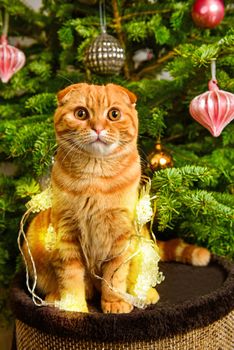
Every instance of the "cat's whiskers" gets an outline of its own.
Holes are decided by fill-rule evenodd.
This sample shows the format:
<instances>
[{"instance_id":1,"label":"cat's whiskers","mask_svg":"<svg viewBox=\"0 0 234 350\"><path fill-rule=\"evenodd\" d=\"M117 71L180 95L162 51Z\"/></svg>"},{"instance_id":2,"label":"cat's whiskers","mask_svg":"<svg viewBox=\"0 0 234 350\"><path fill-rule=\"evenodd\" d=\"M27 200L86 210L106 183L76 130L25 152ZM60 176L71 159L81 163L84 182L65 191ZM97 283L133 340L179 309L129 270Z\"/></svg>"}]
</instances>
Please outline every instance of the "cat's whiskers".
<instances>
[{"instance_id":1,"label":"cat's whiskers","mask_svg":"<svg viewBox=\"0 0 234 350\"><path fill-rule=\"evenodd\" d=\"M67 150L67 151L64 157L61 162L62 164L66 160L70 153L74 153L75 156L76 154L78 149L82 149L81 145L76 140L72 139L73 144L72 142L71 144L71 139L67 138L62 138L64 139L60 139L59 144L59 148L61 148L64 150L62 151Z\"/></svg>"},{"instance_id":2,"label":"cat's whiskers","mask_svg":"<svg viewBox=\"0 0 234 350\"><path fill-rule=\"evenodd\" d=\"M134 149L134 147L130 144L129 143L129 142L122 140L120 142L119 140L119 145L124 153L131 153Z\"/></svg>"},{"instance_id":3,"label":"cat's whiskers","mask_svg":"<svg viewBox=\"0 0 234 350\"><path fill-rule=\"evenodd\" d=\"M70 79L64 75L63 75L59 73L58 72L57 76L62 78L63 79L67 81L71 84L72 84L76 83Z\"/></svg>"},{"instance_id":4,"label":"cat's whiskers","mask_svg":"<svg viewBox=\"0 0 234 350\"><path fill-rule=\"evenodd\" d=\"M68 157L70 153L73 153L71 152L76 153L74 151L76 150L76 146L74 145L69 147L71 148L69 149L68 150L61 162L62 165Z\"/></svg>"},{"instance_id":5,"label":"cat's whiskers","mask_svg":"<svg viewBox=\"0 0 234 350\"><path fill-rule=\"evenodd\" d=\"M138 149L140 152L139 151L140 160L142 167L147 167L148 165L147 157L149 156L145 153L145 151L140 147L138 147Z\"/></svg>"},{"instance_id":6,"label":"cat's whiskers","mask_svg":"<svg viewBox=\"0 0 234 350\"><path fill-rule=\"evenodd\" d=\"M148 165L147 159L143 158L143 156L140 156L140 161L142 168L146 168Z\"/></svg>"}]
</instances>

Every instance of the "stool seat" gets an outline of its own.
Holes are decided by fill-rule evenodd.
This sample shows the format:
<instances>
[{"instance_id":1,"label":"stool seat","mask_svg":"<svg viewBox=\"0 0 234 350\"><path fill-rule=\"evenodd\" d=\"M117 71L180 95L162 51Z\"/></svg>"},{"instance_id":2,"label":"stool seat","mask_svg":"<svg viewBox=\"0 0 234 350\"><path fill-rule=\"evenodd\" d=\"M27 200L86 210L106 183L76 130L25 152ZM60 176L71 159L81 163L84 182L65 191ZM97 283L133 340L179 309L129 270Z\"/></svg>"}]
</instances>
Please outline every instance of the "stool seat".
<instances>
[{"instance_id":1,"label":"stool seat","mask_svg":"<svg viewBox=\"0 0 234 350\"><path fill-rule=\"evenodd\" d=\"M18 275L14 282L12 289L12 309L16 319L16 343L15 347L17 350L78 349L173 349L215 349L234 350L234 264L225 259L213 256L209 265L205 267L198 267L177 263L160 263L160 270L165 274L165 281L157 287L160 297L159 302L145 309L135 309L129 314L103 314L100 310L100 301L98 297L91 306L92 313L65 312L53 307L36 307L25 289L25 275Z\"/></svg>"}]
</instances>

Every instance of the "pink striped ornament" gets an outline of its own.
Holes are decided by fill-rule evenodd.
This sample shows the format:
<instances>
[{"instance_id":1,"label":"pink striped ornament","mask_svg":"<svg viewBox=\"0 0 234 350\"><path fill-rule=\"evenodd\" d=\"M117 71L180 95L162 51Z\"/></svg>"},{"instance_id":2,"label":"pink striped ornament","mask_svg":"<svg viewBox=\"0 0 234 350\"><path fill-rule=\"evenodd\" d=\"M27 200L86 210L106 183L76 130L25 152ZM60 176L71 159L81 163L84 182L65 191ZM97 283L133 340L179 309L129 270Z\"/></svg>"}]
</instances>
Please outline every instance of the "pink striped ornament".
<instances>
[{"instance_id":1,"label":"pink striped ornament","mask_svg":"<svg viewBox=\"0 0 234 350\"><path fill-rule=\"evenodd\" d=\"M9 45L7 39L5 35L2 35L0 39L0 78L3 83L7 83L13 75L23 67L25 63L26 59L24 53L20 50L13 46Z\"/></svg>"},{"instance_id":2,"label":"pink striped ornament","mask_svg":"<svg viewBox=\"0 0 234 350\"><path fill-rule=\"evenodd\" d=\"M227 124L228 124L233 120L234 116L234 94L219 89L216 80L210 80L208 84L209 91L206 92L196 97L191 101L189 109L191 115L196 121L209 130L214 137L218 137Z\"/></svg>"}]
</instances>

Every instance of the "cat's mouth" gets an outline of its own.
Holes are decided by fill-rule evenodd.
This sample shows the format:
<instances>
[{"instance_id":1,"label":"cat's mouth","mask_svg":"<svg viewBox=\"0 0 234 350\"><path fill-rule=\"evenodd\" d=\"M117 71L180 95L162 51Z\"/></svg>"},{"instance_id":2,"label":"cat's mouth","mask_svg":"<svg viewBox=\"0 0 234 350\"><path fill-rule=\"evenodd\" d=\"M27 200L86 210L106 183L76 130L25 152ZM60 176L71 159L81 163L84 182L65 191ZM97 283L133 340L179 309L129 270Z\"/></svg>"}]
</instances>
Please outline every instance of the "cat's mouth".
<instances>
[{"instance_id":1,"label":"cat's mouth","mask_svg":"<svg viewBox=\"0 0 234 350\"><path fill-rule=\"evenodd\" d=\"M86 145L86 149L91 153L98 156L105 156L111 154L116 148L118 144L116 143L118 142L111 143L104 140L99 137L97 138Z\"/></svg>"},{"instance_id":2,"label":"cat's mouth","mask_svg":"<svg viewBox=\"0 0 234 350\"><path fill-rule=\"evenodd\" d=\"M99 143L102 144L106 145L109 144L105 141L101 139L99 138L101 137L97 137L96 140L92 141L91 144L93 144L98 143L99 145Z\"/></svg>"}]
</instances>

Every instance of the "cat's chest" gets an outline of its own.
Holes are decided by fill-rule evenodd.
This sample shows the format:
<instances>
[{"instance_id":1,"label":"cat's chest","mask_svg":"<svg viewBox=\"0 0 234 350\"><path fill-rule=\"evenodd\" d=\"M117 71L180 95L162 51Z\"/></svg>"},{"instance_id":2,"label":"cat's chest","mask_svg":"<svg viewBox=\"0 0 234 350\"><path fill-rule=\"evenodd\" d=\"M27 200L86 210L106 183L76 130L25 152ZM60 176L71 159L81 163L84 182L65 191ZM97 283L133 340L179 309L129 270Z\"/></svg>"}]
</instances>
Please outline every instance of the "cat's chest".
<instances>
[{"instance_id":1,"label":"cat's chest","mask_svg":"<svg viewBox=\"0 0 234 350\"><path fill-rule=\"evenodd\" d=\"M114 232L107 229L107 225L105 225L106 215L112 209L106 207L106 203L103 200L102 196L91 196L86 196L80 197L75 211L74 212L74 219L77 220L77 224L79 228L78 233L79 231L80 240L84 255L87 259L90 268L94 267L95 271L99 271L99 269L102 263L108 256L114 241L115 241L115 236Z\"/></svg>"}]
</instances>

